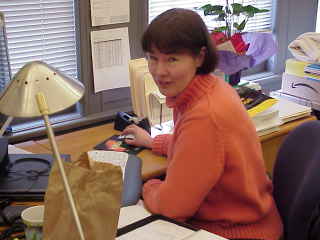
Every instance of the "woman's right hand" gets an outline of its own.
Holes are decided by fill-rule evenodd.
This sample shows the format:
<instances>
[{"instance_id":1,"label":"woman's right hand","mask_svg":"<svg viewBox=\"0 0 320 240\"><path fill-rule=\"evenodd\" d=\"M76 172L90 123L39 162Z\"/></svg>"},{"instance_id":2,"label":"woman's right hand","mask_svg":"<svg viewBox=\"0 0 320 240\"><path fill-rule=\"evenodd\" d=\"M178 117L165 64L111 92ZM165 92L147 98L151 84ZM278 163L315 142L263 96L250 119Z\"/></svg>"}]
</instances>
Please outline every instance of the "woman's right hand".
<instances>
[{"instance_id":1,"label":"woman's right hand","mask_svg":"<svg viewBox=\"0 0 320 240\"><path fill-rule=\"evenodd\" d=\"M126 135L130 134L134 135L134 139L125 139L125 142L128 144L136 146L141 146L152 149L152 143L153 139L152 138L148 132L142 128L141 128L134 124L132 124L128 126L123 130L122 135Z\"/></svg>"}]
</instances>

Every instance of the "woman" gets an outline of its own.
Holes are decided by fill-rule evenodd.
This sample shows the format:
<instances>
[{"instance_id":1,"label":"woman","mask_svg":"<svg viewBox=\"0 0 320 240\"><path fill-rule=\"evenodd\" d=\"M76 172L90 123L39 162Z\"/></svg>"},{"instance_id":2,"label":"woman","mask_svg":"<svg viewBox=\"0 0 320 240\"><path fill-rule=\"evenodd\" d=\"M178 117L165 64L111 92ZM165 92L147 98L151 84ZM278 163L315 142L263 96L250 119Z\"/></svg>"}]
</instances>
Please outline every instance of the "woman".
<instances>
[{"instance_id":1,"label":"woman","mask_svg":"<svg viewBox=\"0 0 320 240\"><path fill-rule=\"evenodd\" d=\"M230 239L256 239L275 240L279 238L282 232L282 224L272 196L272 185L266 174L259 140L255 128L235 90L222 80L210 74L214 69L217 63L216 53L205 25L199 15L190 10L182 9L172 9L163 13L153 20L145 32L142 39L142 46L147 55L149 70L161 93L166 96L166 102L169 107L173 108L175 128L173 134L160 135L153 138L144 130L134 125L128 126L122 133L135 135L135 140L126 140L130 144L151 148L156 153L167 155L168 165L165 181L155 179L145 182L143 189L143 196L145 205L151 212L164 215L179 220L188 222L195 226L212 232Z\"/></svg>"}]
</instances>

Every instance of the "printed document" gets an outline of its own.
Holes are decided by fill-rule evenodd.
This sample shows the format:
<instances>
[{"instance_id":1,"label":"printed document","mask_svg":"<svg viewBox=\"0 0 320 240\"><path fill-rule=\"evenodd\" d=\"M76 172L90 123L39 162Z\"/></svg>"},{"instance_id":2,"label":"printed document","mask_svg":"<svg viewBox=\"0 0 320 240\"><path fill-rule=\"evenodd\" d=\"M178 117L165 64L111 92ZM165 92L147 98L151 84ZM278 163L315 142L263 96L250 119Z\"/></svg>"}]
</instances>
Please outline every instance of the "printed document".
<instances>
[{"instance_id":1,"label":"printed document","mask_svg":"<svg viewBox=\"0 0 320 240\"><path fill-rule=\"evenodd\" d=\"M92 26L98 26L110 24L124 23L130 21L130 9L129 0L92 0L90 1L91 9L91 16Z\"/></svg>"},{"instance_id":2,"label":"printed document","mask_svg":"<svg viewBox=\"0 0 320 240\"><path fill-rule=\"evenodd\" d=\"M93 63L94 85L95 93L105 90L124 87L129 87L129 74L128 65L130 58L130 52L128 32L128 28L118 28L116 29L93 31L91 33L92 61Z\"/></svg>"}]
</instances>

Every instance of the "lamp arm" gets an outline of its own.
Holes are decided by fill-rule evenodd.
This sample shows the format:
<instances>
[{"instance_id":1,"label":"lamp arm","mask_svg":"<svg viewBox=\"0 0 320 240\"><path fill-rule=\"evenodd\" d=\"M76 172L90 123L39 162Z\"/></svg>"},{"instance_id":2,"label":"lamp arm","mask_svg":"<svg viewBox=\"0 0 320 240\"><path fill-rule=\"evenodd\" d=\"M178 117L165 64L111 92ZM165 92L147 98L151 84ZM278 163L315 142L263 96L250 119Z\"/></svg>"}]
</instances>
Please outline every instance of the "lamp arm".
<instances>
[{"instance_id":1,"label":"lamp arm","mask_svg":"<svg viewBox=\"0 0 320 240\"><path fill-rule=\"evenodd\" d=\"M12 115L11 117L10 115L6 120L4 124L2 126L0 130L0 136L1 138L4 134L6 130L11 123L13 119Z\"/></svg>"},{"instance_id":2,"label":"lamp arm","mask_svg":"<svg viewBox=\"0 0 320 240\"><path fill-rule=\"evenodd\" d=\"M83 231L79 217L71 191L62 161L54 136L54 133L48 117L48 107L46 103L45 97L42 93L38 93L36 96L37 101L39 109L44 119L50 144L53 151L54 156L57 160L62 179L63 179L64 186L69 202L73 215L80 237L81 240L85 240L84 234Z\"/></svg>"}]
</instances>

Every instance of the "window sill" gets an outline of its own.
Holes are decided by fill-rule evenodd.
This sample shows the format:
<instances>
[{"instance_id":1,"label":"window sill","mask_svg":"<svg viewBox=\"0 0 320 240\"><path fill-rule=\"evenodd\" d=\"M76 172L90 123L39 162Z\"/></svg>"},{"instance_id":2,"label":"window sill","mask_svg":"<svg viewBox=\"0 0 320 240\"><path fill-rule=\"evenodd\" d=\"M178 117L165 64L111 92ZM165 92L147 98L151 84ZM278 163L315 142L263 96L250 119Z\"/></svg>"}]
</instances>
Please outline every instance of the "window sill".
<instances>
[{"instance_id":1,"label":"window sill","mask_svg":"<svg viewBox=\"0 0 320 240\"><path fill-rule=\"evenodd\" d=\"M255 82L260 84L261 88L267 92L277 90L281 88L281 82L282 76L279 74L275 74L272 72L262 72L260 73L254 74L243 77L241 79L248 81L250 81Z\"/></svg>"},{"instance_id":2,"label":"window sill","mask_svg":"<svg viewBox=\"0 0 320 240\"><path fill-rule=\"evenodd\" d=\"M54 123L52 125L55 135L63 134L67 132L76 130L92 126L101 124L112 121L114 118L116 113L113 111L108 111L106 112L102 112L97 114L93 114L89 116L82 116L79 114L66 114L59 116L59 122L57 117L57 119L53 119ZM47 138L46 129L44 126L43 119L32 123L19 124L13 128L13 132L7 135L10 144L17 143L29 140ZM131 105L124 109L119 109L119 111L123 111L128 112L132 111ZM50 119L51 123L53 121Z\"/></svg>"}]
</instances>

